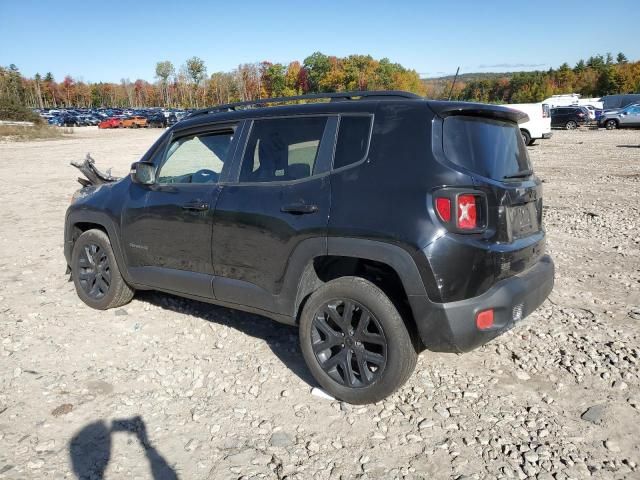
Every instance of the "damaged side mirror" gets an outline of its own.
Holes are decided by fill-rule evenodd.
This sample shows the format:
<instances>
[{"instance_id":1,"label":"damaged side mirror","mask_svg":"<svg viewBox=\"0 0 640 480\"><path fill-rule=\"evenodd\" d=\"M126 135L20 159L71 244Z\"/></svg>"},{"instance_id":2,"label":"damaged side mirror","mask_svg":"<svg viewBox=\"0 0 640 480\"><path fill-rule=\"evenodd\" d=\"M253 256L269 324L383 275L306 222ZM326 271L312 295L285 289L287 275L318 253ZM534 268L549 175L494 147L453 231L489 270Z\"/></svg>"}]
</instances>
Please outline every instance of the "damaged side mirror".
<instances>
[{"instance_id":1,"label":"damaged side mirror","mask_svg":"<svg viewBox=\"0 0 640 480\"><path fill-rule=\"evenodd\" d=\"M144 185L151 185L155 183L155 164L148 162L137 162L132 164L130 172L131 178L133 182Z\"/></svg>"}]
</instances>

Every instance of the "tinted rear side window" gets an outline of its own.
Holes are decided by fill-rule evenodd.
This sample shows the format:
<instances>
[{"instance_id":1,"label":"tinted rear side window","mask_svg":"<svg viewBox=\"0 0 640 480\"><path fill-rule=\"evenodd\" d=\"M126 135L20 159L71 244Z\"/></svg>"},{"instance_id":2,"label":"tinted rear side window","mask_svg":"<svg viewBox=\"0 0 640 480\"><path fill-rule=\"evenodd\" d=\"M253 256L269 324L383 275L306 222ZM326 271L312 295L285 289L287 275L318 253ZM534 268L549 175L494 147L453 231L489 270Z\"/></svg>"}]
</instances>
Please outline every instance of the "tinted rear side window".
<instances>
[{"instance_id":1,"label":"tinted rear side window","mask_svg":"<svg viewBox=\"0 0 640 480\"><path fill-rule=\"evenodd\" d=\"M368 148L372 118L371 116L342 116L340 121L338 138L335 151L333 168L335 169L358 162L364 158Z\"/></svg>"},{"instance_id":2,"label":"tinted rear side window","mask_svg":"<svg viewBox=\"0 0 640 480\"><path fill-rule=\"evenodd\" d=\"M445 118L443 126L443 147L446 158L450 161L482 176L497 180L531 169L530 161L517 124L512 122L465 116L452 116Z\"/></svg>"},{"instance_id":3,"label":"tinted rear side window","mask_svg":"<svg viewBox=\"0 0 640 480\"><path fill-rule=\"evenodd\" d=\"M281 118L258 120L254 122L248 142L242 164L240 178L240 182L268 182L297 180L311 176L315 173L316 161L327 122L327 117L303 117L301 118Z\"/></svg>"}]
</instances>

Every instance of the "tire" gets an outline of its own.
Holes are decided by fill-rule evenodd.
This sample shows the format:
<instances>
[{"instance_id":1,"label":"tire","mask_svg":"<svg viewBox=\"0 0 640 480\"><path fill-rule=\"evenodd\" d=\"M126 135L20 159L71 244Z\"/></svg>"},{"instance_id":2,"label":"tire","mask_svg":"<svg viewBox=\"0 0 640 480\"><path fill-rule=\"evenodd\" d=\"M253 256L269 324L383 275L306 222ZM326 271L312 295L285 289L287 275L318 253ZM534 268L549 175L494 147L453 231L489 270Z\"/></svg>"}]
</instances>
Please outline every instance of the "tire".
<instances>
[{"instance_id":1,"label":"tire","mask_svg":"<svg viewBox=\"0 0 640 480\"><path fill-rule=\"evenodd\" d=\"M521 133L523 141L525 145L530 145L531 139L531 137L529 133L525 130L521 130Z\"/></svg>"},{"instance_id":2,"label":"tire","mask_svg":"<svg viewBox=\"0 0 640 480\"><path fill-rule=\"evenodd\" d=\"M610 119L605 121L605 128L608 130L613 130L618 128L618 123L616 120Z\"/></svg>"},{"instance_id":3,"label":"tire","mask_svg":"<svg viewBox=\"0 0 640 480\"><path fill-rule=\"evenodd\" d=\"M324 284L310 296L303 309L300 320L300 345L306 363L316 381L333 397L354 404L364 404L377 402L389 396L406 382L414 370L418 356L408 331L397 309L384 292L371 282L359 277L342 277ZM346 312L350 312L351 322L342 323Z\"/></svg>"},{"instance_id":4,"label":"tire","mask_svg":"<svg viewBox=\"0 0 640 480\"><path fill-rule=\"evenodd\" d=\"M565 128L567 130L573 130L577 128L578 126L576 122L571 120L567 122L566 121Z\"/></svg>"},{"instance_id":5,"label":"tire","mask_svg":"<svg viewBox=\"0 0 640 480\"><path fill-rule=\"evenodd\" d=\"M536 139L532 139L525 145L529 146L533 146L536 142Z\"/></svg>"},{"instance_id":6,"label":"tire","mask_svg":"<svg viewBox=\"0 0 640 480\"><path fill-rule=\"evenodd\" d=\"M93 229L85 232L77 239L73 247L71 263L72 278L78 295L83 302L94 309L104 310L121 306L130 302L134 295L134 290L126 284L119 270L108 236L101 230Z\"/></svg>"}]
</instances>

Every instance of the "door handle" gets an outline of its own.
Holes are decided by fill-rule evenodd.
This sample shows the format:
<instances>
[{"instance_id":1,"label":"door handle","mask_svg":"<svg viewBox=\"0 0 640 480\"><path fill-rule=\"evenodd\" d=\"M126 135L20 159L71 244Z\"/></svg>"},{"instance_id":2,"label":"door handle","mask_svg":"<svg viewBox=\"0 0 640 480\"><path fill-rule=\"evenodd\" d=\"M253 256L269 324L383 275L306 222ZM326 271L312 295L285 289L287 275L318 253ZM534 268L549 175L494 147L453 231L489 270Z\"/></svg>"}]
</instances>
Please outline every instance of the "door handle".
<instances>
[{"instance_id":1,"label":"door handle","mask_svg":"<svg viewBox=\"0 0 640 480\"><path fill-rule=\"evenodd\" d=\"M199 201L192 201L186 203L182 205L182 209L186 210L199 211L204 211L209 209L209 204L205 202Z\"/></svg>"},{"instance_id":2,"label":"door handle","mask_svg":"<svg viewBox=\"0 0 640 480\"><path fill-rule=\"evenodd\" d=\"M281 212L288 213L296 215L309 214L314 213L318 211L318 205L299 203L293 203L291 204L285 205L281 207Z\"/></svg>"}]
</instances>

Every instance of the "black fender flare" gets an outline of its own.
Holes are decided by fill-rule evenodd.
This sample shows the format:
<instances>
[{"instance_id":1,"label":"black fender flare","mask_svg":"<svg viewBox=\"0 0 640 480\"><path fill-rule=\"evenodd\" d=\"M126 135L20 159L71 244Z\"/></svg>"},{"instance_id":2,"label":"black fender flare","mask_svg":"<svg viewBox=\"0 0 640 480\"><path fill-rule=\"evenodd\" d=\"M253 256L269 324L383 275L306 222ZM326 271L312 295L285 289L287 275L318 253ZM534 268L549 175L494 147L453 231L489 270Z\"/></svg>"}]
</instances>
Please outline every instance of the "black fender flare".
<instances>
[{"instance_id":1,"label":"black fender flare","mask_svg":"<svg viewBox=\"0 0 640 480\"><path fill-rule=\"evenodd\" d=\"M86 223L98 225L105 230L109 238L116 260L119 271L127 283L131 283L131 278L128 271L125 257L122 248L120 240L120 230L118 225L115 220L106 213L102 211L83 209L74 210L68 209L66 217L64 239L64 251L67 264L70 265L74 239L74 229L76 225Z\"/></svg>"},{"instance_id":2,"label":"black fender flare","mask_svg":"<svg viewBox=\"0 0 640 480\"><path fill-rule=\"evenodd\" d=\"M398 245L386 242L359 238L343 237L327 237L326 242L326 248L322 249L318 239L311 244L307 239L299 245L292 256L285 274L281 296L287 305L282 305L285 309L294 307L293 311L289 310L287 314L296 317L304 300L323 283L317 276L313 267L313 262L315 258L326 255L358 258L376 261L388 265L398 274L406 294L410 299L414 296L428 297L423 276L430 275L434 285L435 281L429 265L423 266L423 270L428 271L421 273L415 260L406 249Z\"/></svg>"}]
</instances>

